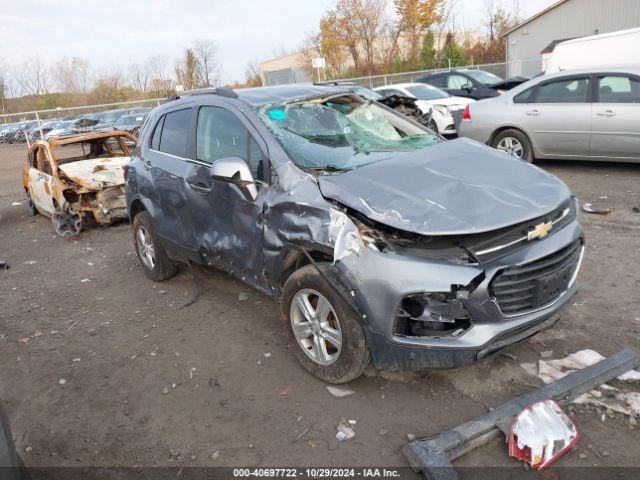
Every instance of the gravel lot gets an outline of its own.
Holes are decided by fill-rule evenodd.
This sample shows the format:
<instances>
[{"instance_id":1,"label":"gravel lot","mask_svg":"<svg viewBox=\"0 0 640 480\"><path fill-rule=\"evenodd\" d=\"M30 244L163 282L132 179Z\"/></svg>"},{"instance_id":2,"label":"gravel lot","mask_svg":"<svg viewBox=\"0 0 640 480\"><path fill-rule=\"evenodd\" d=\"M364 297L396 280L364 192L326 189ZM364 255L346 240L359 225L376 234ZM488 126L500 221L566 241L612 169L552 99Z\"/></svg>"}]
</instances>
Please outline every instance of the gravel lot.
<instances>
[{"instance_id":1,"label":"gravel lot","mask_svg":"<svg viewBox=\"0 0 640 480\"><path fill-rule=\"evenodd\" d=\"M631 209L640 206L640 165L568 162L550 162L538 164L564 179L585 203L603 196L614 211L605 216L581 214L588 248L580 277L582 289L556 328L473 367L419 373L370 371L349 385L356 393L344 399L333 398L324 385L299 367L281 330L278 306L227 275L203 269L184 270L175 278L159 285L148 280L137 265L129 224L90 230L71 240L56 236L48 218L27 216L17 168L0 167L0 258L9 261L12 269L0 273L0 393L10 417L18 450L28 467L113 466L406 466L400 450L408 435L429 436L468 420L542 383L526 374L519 364L538 360L541 351L553 350L553 359L587 347L607 355L629 346L640 349L640 214ZM582 435L581 443L550 470L561 471L563 466L640 466L639 428L620 415L602 417L602 411L576 406L574 414ZM514 466L503 443L497 441L458 460L457 466ZM357 420L355 439L339 444L334 435L341 418Z\"/></svg>"}]
</instances>

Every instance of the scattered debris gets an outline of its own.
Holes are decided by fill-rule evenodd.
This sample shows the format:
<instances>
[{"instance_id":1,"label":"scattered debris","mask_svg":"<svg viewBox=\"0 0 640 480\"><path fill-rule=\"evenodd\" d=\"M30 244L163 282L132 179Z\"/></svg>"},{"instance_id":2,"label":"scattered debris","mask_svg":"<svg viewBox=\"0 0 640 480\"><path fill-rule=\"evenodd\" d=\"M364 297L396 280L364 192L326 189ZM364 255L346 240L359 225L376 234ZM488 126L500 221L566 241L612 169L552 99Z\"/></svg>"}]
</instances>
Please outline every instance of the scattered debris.
<instances>
[{"instance_id":1,"label":"scattered debris","mask_svg":"<svg viewBox=\"0 0 640 480\"><path fill-rule=\"evenodd\" d=\"M0 270L8 270L10 267L9 263L5 261L0 260Z\"/></svg>"},{"instance_id":2,"label":"scattered debris","mask_svg":"<svg viewBox=\"0 0 640 480\"><path fill-rule=\"evenodd\" d=\"M271 357L271 353L269 352L265 353L264 352L264 356L265 358L269 358Z\"/></svg>"},{"instance_id":3,"label":"scattered debris","mask_svg":"<svg viewBox=\"0 0 640 480\"><path fill-rule=\"evenodd\" d=\"M604 202L600 201L593 201L595 202L587 203L583 204L582 210L587 213L603 215L609 214L611 212L611 208L607 206Z\"/></svg>"},{"instance_id":4,"label":"scattered debris","mask_svg":"<svg viewBox=\"0 0 640 480\"><path fill-rule=\"evenodd\" d=\"M544 358L548 358L552 356L554 352L550 350L548 351L546 351L540 352L540 357Z\"/></svg>"},{"instance_id":5,"label":"scattered debris","mask_svg":"<svg viewBox=\"0 0 640 480\"><path fill-rule=\"evenodd\" d=\"M342 398L347 397L352 395L356 392L354 391L343 387L339 387L331 385L327 385L326 388L329 392L332 395L337 398Z\"/></svg>"},{"instance_id":6,"label":"scattered debris","mask_svg":"<svg viewBox=\"0 0 640 480\"><path fill-rule=\"evenodd\" d=\"M12 206L22 206L22 203L17 201L14 201L12 204Z\"/></svg>"},{"instance_id":7,"label":"scattered debris","mask_svg":"<svg viewBox=\"0 0 640 480\"><path fill-rule=\"evenodd\" d=\"M386 429L380 429L378 433L379 433L379 435L383 436L387 436L389 433L390 432Z\"/></svg>"},{"instance_id":8,"label":"scattered debris","mask_svg":"<svg viewBox=\"0 0 640 480\"><path fill-rule=\"evenodd\" d=\"M161 391L162 394L168 394L169 392L168 388L167 387L163 387Z\"/></svg>"},{"instance_id":9,"label":"scattered debris","mask_svg":"<svg viewBox=\"0 0 640 480\"><path fill-rule=\"evenodd\" d=\"M638 207L633 207L632 209L633 213L640 213L640 208Z\"/></svg>"},{"instance_id":10,"label":"scattered debris","mask_svg":"<svg viewBox=\"0 0 640 480\"><path fill-rule=\"evenodd\" d=\"M35 260L29 260L22 263L25 263L23 264L29 265L33 265L37 263Z\"/></svg>"},{"instance_id":11,"label":"scattered debris","mask_svg":"<svg viewBox=\"0 0 640 480\"><path fill-rule=\"evenodd\" d=\"M406 436L408 441L410 441L410 442L415 440L416 439L416 435L412 434L413 433L408 433Z\"/></svg>"},{"instance_id":12,"label":"scattered debris","mask_svg":"<svg viewBox=\"0 0 640 480\"><path fill-rule=\"evenodd\" d=\"M562 359L552 360L539 360L537 364L524 364L520 365L530 374L539 377L544 383L548 384L557 380L572 372L594 365L605 358L593 350L586 349L572 354ZM575 403L596 405L604 407L611 411L632 416L640 416L640 393L634 392L625 392L603 383L598 389L591 390L575 399ZM632 369L616 378L622 381L640 381L640 373Z\"/></svg>"},{"instance_id":13,"label":"scattered debris","mask_svg":"<svg viewBox=\"0 0 640 480\"><path fill-rule=\"evenodd\" d=\"M88 278L85 278L80 281L82 283L87 283L92 281Z\"/></svg>"},{"instance_id":14,"label":"scattered debris","mask_svg":"<svg viewBox=\"0 0 640 480\"><path fill-rule=\"evenodd\" d=\"M173 447L171 448L170 449L170 453L171 457L177 457L181 455L181 451L179 448Z\"/></svg>"},{"instance_id":15,"label":"scattered debris","mask_svg":"<svg viewBox=\"0 0 640 480\"><path fill-rule=\"evenodd\" d=\"M283 388L280 393L281 396L286 396L290 393L291 393L293 387L289 384Z\"/></svg>"},{"instance_id":16,"label":"scattered debris","mask_svg":"<svg viewBox=\"0 0 640 480\"><path fill-rule=\"evenodd\" d=\"M211 387L220 387L220 385L217 379L213 377L211 377L208 382L208 385Z\"/></svg>"},{"instance_id":17,"label":"scattered debris","mask_svg":"<svg viewBox=\"0 0 640 480\"><path fill-rule=\"evenodd\" d=\"M73 362L80 362L81 360L81 358L79 357L75 357L77 358L73 358L72 361Z\"/></svg>"},{"instance_id":18,"label":"scattered debris","mask_svg":"<svg viewBox=\"0 0 640 480\"><path fill-rule=\"evenodd\" d=\"M355 432L351 426L349 426L347 422L342 421L336 426L337 430L336 437L338 441L343 442L355 437Z\"/></svg>"},{"instance_id":19,"label":"scattered debris","mask_svg":"<svg viewBox=\"0 0 640 480\"><path fill-rule=\"evenodd\" d=\"M67 380L63 378L61 378L58 380L58 384L61 385L65 385L67 382Z\"/></svg>"},{"instance_id":20,"label":"scattered debris","mask_svg":"<svg viewBox=\"0 0 640 480\"><path fill-rule=\"evenodd\" d=\"M211 459L213 460L217 460L220 456L220 451L216 451L211 455Z\"/></svg>"},{"instance_id":21,"label":"scattered debris","mask_svg":"<svg viewBox=\"0 0 640 480\"><path fill-rule=\"evenodd\" d=\"M244 301L248 300L249 296L245 293L240 293L238 296L238 300L240 301Z\"/></svg>"},{"instance_id":22,"label":"scattered debris","mask_svg":"<svg viewBox=\"0 0 640 480\"><path fill-rule=\"evenodd\" d=\"M511 428L509 438L509 454L530 464L533 468L540 469L549 465L577 443L579 436L576 426L555 401L551 400L545 400L536 403L524 409L517 417Z\"/></svg>"}]
</instances>

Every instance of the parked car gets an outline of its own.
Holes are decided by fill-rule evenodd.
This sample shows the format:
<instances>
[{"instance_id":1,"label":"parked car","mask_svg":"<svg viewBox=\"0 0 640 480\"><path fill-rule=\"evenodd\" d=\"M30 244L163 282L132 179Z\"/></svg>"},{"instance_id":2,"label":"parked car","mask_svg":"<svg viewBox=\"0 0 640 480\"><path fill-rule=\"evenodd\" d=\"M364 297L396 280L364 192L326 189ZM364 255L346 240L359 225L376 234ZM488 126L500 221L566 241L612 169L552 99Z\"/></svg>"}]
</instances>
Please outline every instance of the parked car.
<instances>
[{"instance_id":1,"label":"parked car","mask_svg":"<svg viewBox=\"0 0 640 480\"><path fill-rule=\"evenodd\" d=\"M583 234L576 217L576 202L567 186L554 176L486 146L466 139L444 140L430 130L385 107L365 99L342 87L288 85L233 91L221 89L187 93L152 110L125 172L127 203L137 255L146 275L157 282L172 277L182 261L223 269L280 302L282 318L296 357L309 372L328 382L346 382L359 376L370 361L379 368L453 367L480 360L555 324L560 310L570 304L583 251ZM237 319L259 329L256 319Z\"/></svg>"},{"instance_id":2,"label":"parked car","mask_svg":"<svg viewBox=\"0 0 640 480\"><path fill-rule=\"evenodd\" d=\"M576 70L551 74L536 78L506 93L501 97L469 105L459 129L459 134L490 145L528 162L544 158L564 159L640 161L640 66L633 68L611 68Z\"/></svg>"},{"instance_id":3,"label":"parked car","mask_svg":"<svg viewBox=\"0 0 640 480\"><path fill-rule=\"evenodd\" d=\"M431 119L428 126L437 133L445 135L455 135L457 126L460 123L463 111L467 104L474 101L472 98L455 97L440 89L424 83L404 83L375 88L374 90L386 96L393 94L404 95L417 99L416 103L423 113L431 112Z\"/></svg>"},{"instance_id":4,"label":"parked car","mask_svg":"<svg viewBox=\"0 0 640 480\"><path fill-rule=\"evenodd\" d=\"M26 143L28 135L33 126L38 124L34 119L29 121L24 121L18 122L5 126L0 135L0 143L11 144Z\"/></svg>"},{"instance_id":5,"label":"parked car","mask_svg":"<svg viewBox=\"0 0 640 480\"><path fill-rule=\"evenodd\" d=\"M44 140L48 141L53 138L61 136L70 135L74 133L74 128L76 120L64 120L59 122L48 132L44 132Z\"/></svg>"},{"instance_id":6,"label":"parked car","mask_svg":"<svg viewBox=\"0 0 640 480\"><path fill-rule=\"evenodd\" d=\"M430 125L432 110L424 111L418 107L416 98L402 94L396 94L384 95L371 89L358 85L352 82L344 82L324 82L314 84L316 85L328 85L339 86L347 88L351 91L364 98L371 101L375 101L387 106L401 113L426 126Z\"/></svg>"},{"instance_id":7,"label":"parked car","mask_svg":"<svg viewBox=\"0 0 640 480\"><path fill-rule=\"evenodd\" d=\"M119 118L127 113L127 110L121 109L119 110L114 110L102 113L99 120L93 127L93 131L100 132L110 131L113 130L113 125Z\"/></svg>"},{"instance_id":8,"label":"parked car","mask_svg":"<svg viewBox=\"0 0 640 480\"><path fill-rule=\"evenodd\" d=\"M114 130L125 131L137 137L137 136L147 114L143 114L130 114L124 115L114 122L113 127Z\"/></svg>"},{"instance_id":9,"label":"parked car","mask_svg":"<svg viewBox=\"0 0 640 480\"><path fill-rule=\"evenodd\" d=\"M108 225L117 220L127 218L124 190L123 167L129 162L130 156L129 142L135 141L134 137L124 132L111 132L107 133L88 134L34 142L28 153L28 162L23 171L23 187L27 196L29 211L31 215L41 214L50 217L57 233L65 237L79 234L82 228L92 224Z\"/></svg>"},{"instance_id":10,"label":"parked car","mask_svg":"<svg viewBox=\"0 0 640 480\"><path fill-rule=\"evenodd\" d=\"M33 142L37 140L43 140L44 136L56 128L61 122L60 120L55 119L47 121L43 121L39 126L37 124L31 131L29 135L30 142Z\"/></svg>"},{"instance_id":11,"label":"parked car","mask_svg":"<svg viewBox=\"0 0 640 480\"><path fill-rule=\"evenodd\" d=\"M475 100L497 97L502 93L528 80L526 77L515 77L505 80L498 76L482 70L466 69L453 70L438 72L418 78L415 82L426 83L442 89L453 96L471 98Z\"/></svg>"}]
</instances>

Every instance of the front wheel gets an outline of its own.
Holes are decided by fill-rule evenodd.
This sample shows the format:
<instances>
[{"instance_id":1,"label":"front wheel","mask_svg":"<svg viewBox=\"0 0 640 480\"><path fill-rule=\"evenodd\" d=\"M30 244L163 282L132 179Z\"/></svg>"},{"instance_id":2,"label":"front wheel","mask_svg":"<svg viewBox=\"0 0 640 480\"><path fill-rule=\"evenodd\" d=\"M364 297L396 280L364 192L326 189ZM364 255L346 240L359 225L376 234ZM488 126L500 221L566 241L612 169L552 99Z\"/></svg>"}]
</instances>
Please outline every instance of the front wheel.
<instances>
[{"instance_id":1,"label":"front wheel","mask_svg":"<svg viewBox=\"0 0 640 480\"><path fill-rule=\"evenodd\" d=\"M508 154L528 163L533 162L533 154L531 144L526 134L518 130L513 129L509 129L499 133L494 139L492 143L493 147Z\"/></svg>"},{"instance_id":2,"label":"front wheel","mask_svg":"<svg viewBox=\"0 0 640 480\"><path fill-rule=\"evenodd\" d=\"M340 283L327 264L317 264L324 274L333 284L329 285L314 265L308 265L294 272L285 283L281 307L282 317L288 337L294 345L294 354L306 370L322 380L332 383L345 383L360 376L369 363L369 354L363 328L359 317L351 306L347 304L347 295ZM342 295L337 292L336 288L341 289Z\"/></svg>"}]
</instances>

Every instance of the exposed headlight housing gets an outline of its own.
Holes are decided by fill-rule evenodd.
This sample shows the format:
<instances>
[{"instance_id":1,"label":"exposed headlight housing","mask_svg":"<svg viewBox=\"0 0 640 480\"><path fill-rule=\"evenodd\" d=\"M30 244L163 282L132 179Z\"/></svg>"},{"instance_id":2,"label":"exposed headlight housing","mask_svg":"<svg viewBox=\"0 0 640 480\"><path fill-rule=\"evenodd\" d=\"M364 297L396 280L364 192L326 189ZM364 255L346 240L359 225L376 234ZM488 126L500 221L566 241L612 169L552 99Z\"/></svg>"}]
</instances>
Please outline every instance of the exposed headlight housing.
<instances>
[{"instance_id":1,"label":"exposed headlight housing","mask_svg":"<svg viewBox=\"0 0 640 480\"><path fill-rule=\"evenodd\" d=\"M442 115L446 117L450 117L452 116L451 112L449 108L443 105L435 105L432 107Z\"/></svg>"},{"instance_id":2,"label":"exposed headlight housing","mask_svg":"<svg viewBox=\"0 0 640 480\"><path fill-rule=\"evenodd\" d=\"M454 337L460 335L471 326L470 315L464 307L462 299L468 297L468 291L459 291L454 294L450 292L427 292L408 295L403 298L396 314L394 329L394 335L413 337Z\"/></svg>"}]
</instances>

